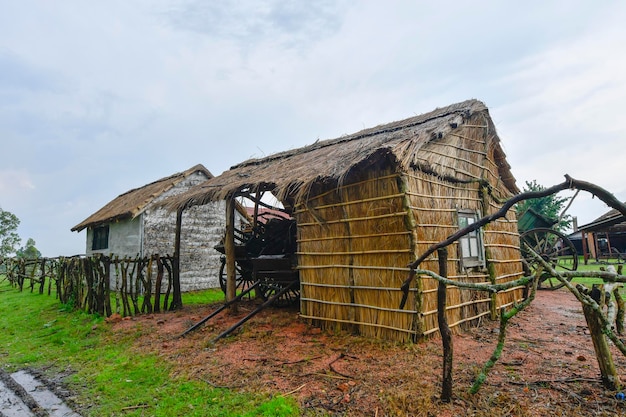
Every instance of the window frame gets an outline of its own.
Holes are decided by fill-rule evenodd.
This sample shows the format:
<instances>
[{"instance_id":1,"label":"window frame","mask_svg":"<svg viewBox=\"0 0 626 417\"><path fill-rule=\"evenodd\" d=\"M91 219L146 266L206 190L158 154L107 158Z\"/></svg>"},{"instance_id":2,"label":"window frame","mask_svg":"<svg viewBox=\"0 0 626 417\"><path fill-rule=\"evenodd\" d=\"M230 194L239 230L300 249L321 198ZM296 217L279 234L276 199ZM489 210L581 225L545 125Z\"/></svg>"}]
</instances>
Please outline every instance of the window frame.
<instances>
[{"instance_id":1,"label":"window frame","mask_svg":"<svg viewBox=\"0 0 626 417\"><path fill-rule=\"evenodd\" d=\"M482 227L462 237L458 241L458 255L461 269L478 268L485 267L485 248L484 243L483 232ZM457 222L459 230L478 221L481 217L478 211L466 209L457 209Z\"/></svg>"},{"instance_id":2,"label":"window frame","mask_svg":"<svg viewBox=\"0 0 626 417\"><path fill-rule=\"evenodd\" d=\"M109 225L102 225L93 228L93 232L91 250L101 250L108 249L109 245Z\"/></svg>"}]
</instances>

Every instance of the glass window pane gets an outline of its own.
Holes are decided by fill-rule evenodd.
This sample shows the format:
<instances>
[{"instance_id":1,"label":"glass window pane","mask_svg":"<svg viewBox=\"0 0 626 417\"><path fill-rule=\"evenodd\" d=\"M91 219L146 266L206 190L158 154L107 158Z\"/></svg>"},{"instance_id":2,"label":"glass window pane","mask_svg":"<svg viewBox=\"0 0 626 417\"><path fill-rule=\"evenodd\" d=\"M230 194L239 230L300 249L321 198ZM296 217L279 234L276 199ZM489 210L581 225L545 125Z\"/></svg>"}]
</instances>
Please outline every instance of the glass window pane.
<instances>
[{"instance_id":1,"label":"glass window pane","mask_svg":"<svg viewBox=\"0 0 626 417\"><path fill-rule=\"evenodd\" d=\"M461 240L460 238L461 247L462 257L466 257L470 256L470 247L469 242L467 238L462 238Z\"/></svg>"},{"instance_id":2,"label":"glass window pane","mask_svg":"<svg viewBox=\"0 0 626 417\"><path fill-rule=\"evenodd\" d=\"M459 215L459 224L460 228L464 228L466 227L468 223L467 224L468 218L461 215L460 217Z\"/></svg>"},{"instance_id":3,"label":"glass window pane","mask_svg":"<svg viewBox=\"0 0 626 417\"><path fill-rule=\"evenodd\" d=\"M478 240L476 239L470 239L469 241L470 251L469 256L476 257L478 257Z\"/></svg>"}]
</instances>

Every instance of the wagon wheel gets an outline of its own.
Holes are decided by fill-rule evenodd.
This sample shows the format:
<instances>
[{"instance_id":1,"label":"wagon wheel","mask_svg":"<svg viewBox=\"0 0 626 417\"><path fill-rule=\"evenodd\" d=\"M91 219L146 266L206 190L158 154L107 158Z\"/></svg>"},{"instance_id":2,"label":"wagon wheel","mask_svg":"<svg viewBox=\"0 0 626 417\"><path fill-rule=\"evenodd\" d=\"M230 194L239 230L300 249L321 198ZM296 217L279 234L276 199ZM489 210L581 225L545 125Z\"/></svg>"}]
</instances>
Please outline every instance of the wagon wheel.
<instances>
[{"instance_id":1,"label":"wagon wheel","mask_svg":"<svg viewBox=\"0 0 626 417\"><path fill-rule=\"evenodd\" d=\"M242 291L246 289L253 284L252 279L252 272L251 267L236 261L235 265L236 277L236 291ZM226 294L227 288L227 282L226 259L225 257L221 257L221 263L219 273L219 284L222 291Z\"/></svg>"},{"instance_id":2,"label":"wagon wheel","mask_svg":"<svg viewBox=\"0 0 626 417\"><path fill-rule=\"evenodd\" d=\"M260 282L257 293L263 300L267 300L291 283L292 282L283 282L274 280L270 278L265 278ZM299 285L298 287L289 289L276 300L272 304L281 307L294 305L298 303L300 296Z\"/></svg>"},{"instance_id":3,"label":"wagon wheel","mask_svg":"<svg viewBox=\"0 0 626 417\"><path fill-rule=\"evenodd\" d=\"M530 247L557 271L576 271L578 264L578 257L574 246L570 240L563 234L555 230L548 228L536 228L526 231L520 235L520 239ZM538 289L556 290L566 285L554 277L548 271L543 271L539 279ZM521 246L522 255L527 262L533 275L540 265L532 256L525 246ZM566 279L571 282L571 276Z\"/></svg>"}]
</instances>

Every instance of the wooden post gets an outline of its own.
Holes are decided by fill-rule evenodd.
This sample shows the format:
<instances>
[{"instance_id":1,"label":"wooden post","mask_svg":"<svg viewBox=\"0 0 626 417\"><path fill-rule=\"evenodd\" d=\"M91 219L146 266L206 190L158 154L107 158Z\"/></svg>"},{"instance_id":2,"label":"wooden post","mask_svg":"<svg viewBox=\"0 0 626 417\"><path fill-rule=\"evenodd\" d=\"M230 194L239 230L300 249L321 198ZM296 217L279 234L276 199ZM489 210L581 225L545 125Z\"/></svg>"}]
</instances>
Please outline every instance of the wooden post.
<instances>
[{"instance_id":1,"label":"wooden post","mask_svg":"<svg viewBox=\"0 0 626 417\"><path fill-rule=\"evenodd\" d=\"M440 333L442 338L443 352L443 375L441 401L450 403L452 395L452 375L453 353L452 334L447 322L446 313L446 286L444 282L439 281L437 295L438 321ZM447 279L447 267L448 253L446 248L440 248L438 252L439 275Z\"/></svg>"},{"instance_id":2,"label":"wooden post","mask_svg":"<svg viewBox=\"0 0 626 417\"><path fill-rule=\"evenodd\" d=\"M616 331L620 336L624 334L624 323L625 307L625 303L619 292L621 285L619 285L613 290L613 294L615 298L617 306L617 312L616 316L615 327Z\"/></svg>"},{"instance_id":3,"label":"wooden post","mask_svg":"<svg viewBox=\"0 0 626 417\"><path fill-rule=\"evenodd\" d=\"M260 192L260 183L256 188L254 204L253 223L253 229L256 233L256 230L258 222L259 202L262 197L262 195Z\"/></svg>"},{"instance_id":4,"label":"wooden post","mask_svg":"<svg viewBox=\"0 0 626 417\"><path fill-rule=\"evenodd\" d=\"M583 311L589 328L593 343L601 374L602 382L607 389L614 390L620 389L621 383L614 364L607 340L603 332L603 327L598 316L600 313L587 304L583 302Z\"/></svg>"},{"instance_id":5,"label":"wooden post","mask_svg":"<svg viewBox=\"0 0 626 417\"><path fill-rule=\"evenodd\" d=\"M172 275L173 293L173 297L170 305L169 310L181 309L183 307L180 280L180 243L181 239L182 217L183 209L181 208L177 210L176 222L174 255L172 261L173 277Z\"/></svg>"},{"instance_id":6,"label":"wooden post","mask_svg":"<svg viewBox=\"0 0 626 417\"><path fill-rule=\"evenodd\" d=\"M585 231L581 232L581 240L583 253L584 263L586 265L588 264L589 256L588 244L587 239L587 235Z\"/></svg>"},{"instance_id":7,"label":"wooden post","mask_svg":"<svg viewBox=\"0 0 626 417\"><path fill-rule=\"evenodd\" d=\"M608 232L604 234L605 235L607 243L608 255L609 259L611 258L613 254L613 250L610 241L610 236Z\"/></svg>"},{"instance_id":8,"label":"wooden post","mask_svg":"<svg viewBox=\"0 0 626 417\"><path fill-rule=\"evenodd\" d=\"M235 254L234 229L235 227L235 206L236 202L234 196L226 200L226 229L224 245L225 246L226 266L227 275L226 288L226 302L233 300L236 296L236 277ZM233 303L230 309L233 313L237 312L237 304Z\"/></svg>"}]
</instances>

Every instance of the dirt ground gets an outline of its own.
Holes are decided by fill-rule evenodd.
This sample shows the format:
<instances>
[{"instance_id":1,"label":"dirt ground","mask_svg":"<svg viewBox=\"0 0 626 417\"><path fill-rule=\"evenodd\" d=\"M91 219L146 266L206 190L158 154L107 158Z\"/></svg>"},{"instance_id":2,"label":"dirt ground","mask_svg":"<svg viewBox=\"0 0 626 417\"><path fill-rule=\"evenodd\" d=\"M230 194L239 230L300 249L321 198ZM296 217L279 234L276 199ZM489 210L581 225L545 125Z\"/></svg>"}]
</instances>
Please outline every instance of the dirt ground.
<instances>
[{"instance_id":1,"label":"dirt ground","mask_svg":"<svg viewBox=\"0 0 626 417\"><path fill-rule=\"evenodd\" d=\"M607 416L626 415L626 402L615 399L615 392L604 390L600 383L598 366L580 304L568 290L539 291L534 303L510 322L506 346L501 357L478 394L472 395L467 392L479 370L490 356L497 340L498 323L486 320L480 326L454 336L454 400L450 403L440 402L442 351L440 337L409 345L372 340L345 334L327 334L300 321L296 310L269 309L254 317L232 336L211 345L210 340L253 308L253 302L243 303L238 315L222 313L182 339L175 337L214 310L214 306L188 307L179 312L146 316L110 323L114 332L133 332L140 327L144 335L136 341L136 349L156 353L176 364L176 373L199 379L214 387L224 387L238 391L264 392L274 395L292 396L300 403L304 416L529 416ZM614 357L622 380L626 382L626 359L615 349Z\"/></svg>"}]
</instances>

